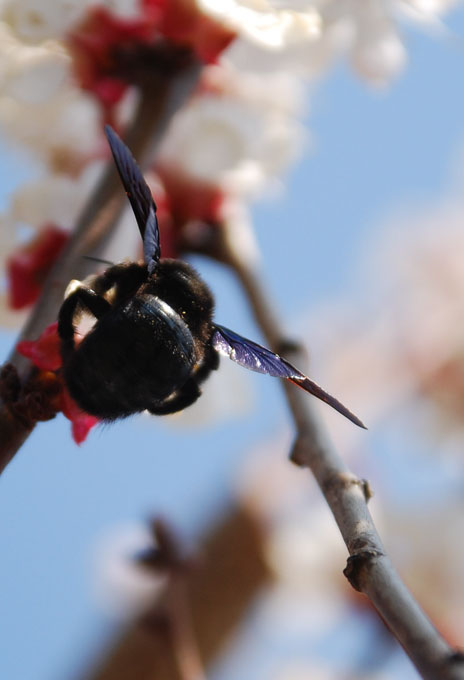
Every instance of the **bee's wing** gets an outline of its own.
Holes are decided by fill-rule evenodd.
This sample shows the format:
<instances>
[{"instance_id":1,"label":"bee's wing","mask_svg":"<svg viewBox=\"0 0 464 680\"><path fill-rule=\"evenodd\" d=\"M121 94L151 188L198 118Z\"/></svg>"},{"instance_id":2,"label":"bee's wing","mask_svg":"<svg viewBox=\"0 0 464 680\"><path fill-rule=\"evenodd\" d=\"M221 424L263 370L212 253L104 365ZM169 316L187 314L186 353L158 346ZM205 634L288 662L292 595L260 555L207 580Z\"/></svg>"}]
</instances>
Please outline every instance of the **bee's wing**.
<instances>
[{"instance_id":1,"label":"bee's wing","mask_svg":"<svg viewBox=\"0 0 464 680\"><path fill-rule=\"evenodd\" d=\"M326 392L283 358L258 344L239 335L231 330L219 325L215 325L215 331L212 337L213 347L221 354L227 356L232 360L244 367L254 371L276 377L285 378L328 404L355 424L365 429L365 425L357 417L335 398Z\"/></svg>"},{"instance_id":2,"label":"bee's wing","mask_svg":"<svg viewBox=\"0 0 464 680\"><path fill-rule=\"evenodd\" d=\"M105 132L120 176L125 190L130 202L143 239L144 259L148 267L149 275L153 272L161 256L159 231L156 213L156 206L149 188L143 177L140 169L128 148L110 126L106 124Z\"/></svg>"}]
</instances>

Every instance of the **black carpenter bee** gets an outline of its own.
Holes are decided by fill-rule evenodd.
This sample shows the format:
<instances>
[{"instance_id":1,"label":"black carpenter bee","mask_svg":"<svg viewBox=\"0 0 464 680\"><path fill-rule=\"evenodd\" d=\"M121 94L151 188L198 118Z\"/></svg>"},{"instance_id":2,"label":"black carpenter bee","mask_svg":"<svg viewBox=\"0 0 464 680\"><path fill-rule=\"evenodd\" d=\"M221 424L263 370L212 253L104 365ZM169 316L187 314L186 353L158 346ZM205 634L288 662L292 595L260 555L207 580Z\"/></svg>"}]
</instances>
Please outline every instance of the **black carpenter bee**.
<instances>
[{"instance_id":1,"label":"black carpenter bee","mask_svg":"<svg viewBox=\"0 0 464 680\"><path fill-rule=\"evenodd\" d=\"M155 203L139 168L129 150L112 129L107 125L106 133L117 168L134 213L143 241L144 264L132 262L112 265L101 274L92 278L89 284L82 283L69 294L59 312L58 324L65 382L72 397L84 411L106 421L110 421L146 410L155 415L172 414L194 403L201 394L200 385L219 364L219 355L223 354L244 367L265 374L287 379L330 405L357 425L364 427L360 420L345 407L280 356L213 321L214 299L208 287L190 265L180 260L161 258L160 242ZM96 317L96 322L80 343L76 345L74 321L84 311Z\"/></svg>"}]
</instances>

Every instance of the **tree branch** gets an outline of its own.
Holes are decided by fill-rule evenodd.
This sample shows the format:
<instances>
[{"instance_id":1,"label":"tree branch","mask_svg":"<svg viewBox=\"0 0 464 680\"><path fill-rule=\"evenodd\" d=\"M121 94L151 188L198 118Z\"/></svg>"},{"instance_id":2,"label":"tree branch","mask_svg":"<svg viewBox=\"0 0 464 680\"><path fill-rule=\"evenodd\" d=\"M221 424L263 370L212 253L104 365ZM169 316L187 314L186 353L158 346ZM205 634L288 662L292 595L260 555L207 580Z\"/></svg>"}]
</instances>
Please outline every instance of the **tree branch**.
<instances>
[{"instance_id":1,"label":"tree branch","mask_svg":"<svg viewBox=\"0 0 464 680\"><path fill-rule=\"evenodd\" d=\"M427 680L464 680L464 655L450 647L426 616L401 580L386 554L367 507L371 493L367 482L356 477L334 449L314 411L311 398L286 381L282 381L289 407L296 427L297 435L291 455L292 462L311 470L334 516L350 554L344 573L353 587L366 595L404 649L423 678ZM231 266L241 283L259 326L274 351L281 352L301 370L305 371L306 355L304 348L288 342L256 274L228 246L225 238L219 246L220 259Z\"/></svg>"},{"instance_id":2,"label":"tree branch","mask_svg":"<svg viewBox=\"0 0 464 680\"><path fill-rule=\"evenodd\" d=\"M67 285L72 278L82 279L94 272L94 264L82 255L101 256L126 204L125 196L112 161L110 161L79 218L70 240L47 279L40 297L17 341L36 339L47 326L56 320ZM200 64L192 54L183 64L178 73L154 71L140 87L140 100L134 119L129 126L126 139L132 151L143 163L153 159L155 151L174 113L183 103L192 90L202 69ZM0 398L0 474L10 461L34 428L35 424L16 418L9 409L7 404ZM18 371L22 386L26 385L35 372L29 361L14 350L8 360Z\"/></svg>"}]
</instances>

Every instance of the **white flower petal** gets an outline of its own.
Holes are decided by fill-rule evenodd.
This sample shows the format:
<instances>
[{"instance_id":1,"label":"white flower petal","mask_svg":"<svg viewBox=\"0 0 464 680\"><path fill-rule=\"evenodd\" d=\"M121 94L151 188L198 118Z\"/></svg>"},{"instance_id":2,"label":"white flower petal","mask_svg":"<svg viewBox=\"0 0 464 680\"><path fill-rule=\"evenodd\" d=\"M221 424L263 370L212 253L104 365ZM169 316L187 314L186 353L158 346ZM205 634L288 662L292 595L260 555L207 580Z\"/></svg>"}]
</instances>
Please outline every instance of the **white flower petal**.
<instances>
[{"instance_id":1,"label":"white flower petal","mask_svg":"<svg viewBox=\"0 0 464 680\"><path fill-rule=\"evenodd\" d=\"M39 48L28 48L17 52L10 62L3 88L4 93L27 104L43 103L55 94L69 76L69 70L70 58L58 44L49 44L48 46Z\"/></svg>"},{"instance_id":2,"label":"white flower petal","mask_svg":"<svg viewBox=\"0 0 464 680\"><path fill-rule=\"evenodd\" d=\"M0 97L0 129L4 138L13 141L19 142L46 159L53 167L58 168L61 161L66 165L78 164L82 156L94 154L101 139L98 106L92 99L76 88L67 87L48 100L38 103L32 107L12 98Z\"/></svg>"},{"instance_id":3,"label":"white flower petal","mask_svg":"<svg viewBox=\"0 0 464 680\"><path fill-rule=\"evenodd\" d=\"M254 87L259 77L245 74L234 78L242 84L234 83L233 71L225 69L225 87L214 89L214 80L220 77L220 72L210 74L213 92L197 96L175 118L160 150L160 161L180 169L189 177L219 186L235 194L251 196L261 191L281 173L302 149L302 127L293 117L294 113L301 105L300 91L296 80L281 74L259 78L260 84ZM281 101L288 94L293 101L284 106Z\"/></svg>"},{"instance_id":4,"label":"white flower petal","mask_svg":"<svg viewBox=\"0 0 464 680\"><path fill-rule=\"evenodd\" d=\"M319 35L321 27L320 16L310 5L303 11L295 11L291 9L274 9L271 3L263 1L251 3L234 0L198 0L201 9L230 26L240 34L264 48L278 50L299 42L314 38Z\"/></svg>"},{"instance_id":5,"label":"white flower petal","mask_svg":"<svg viewBox=\"0 0 464 680\"><path fill-rule=\"evenodd\" d=\"M392 23L386 21L384 27L376 26L374 30L363 30L358 36L351 54L351 60L354 67L360 75L374 85L379 86L385 86L401 72L407 63L407 55L406 50Z\"/></svg>"},{"instance_id":6,"label":"white flower petal","mask_svg":"<svg viewBox=\"0 0 464 680\"><path fill-rule=\"evenodd\" d=\"M59 43L52 41L45 42L40 45L26 45L16 38L8 27L0 22L0 93L17 99L28 104L40 103L45 101L55 94L67 77L69 72L70 58L63 46Z\"/></svg>"},{"instance_id":7,"label":"white flower petal","mask_svg":"<svg viewBox=\"0 0 464 680\"><path fill-rule=\"evenodd\" d=\"M89 0L6 0L3 4L0 15L1 19L7 23L21 39L31 42L41 42L50 38L62 38L72 25L80 19L86 9Z\"/></svg>"}]
</instances>

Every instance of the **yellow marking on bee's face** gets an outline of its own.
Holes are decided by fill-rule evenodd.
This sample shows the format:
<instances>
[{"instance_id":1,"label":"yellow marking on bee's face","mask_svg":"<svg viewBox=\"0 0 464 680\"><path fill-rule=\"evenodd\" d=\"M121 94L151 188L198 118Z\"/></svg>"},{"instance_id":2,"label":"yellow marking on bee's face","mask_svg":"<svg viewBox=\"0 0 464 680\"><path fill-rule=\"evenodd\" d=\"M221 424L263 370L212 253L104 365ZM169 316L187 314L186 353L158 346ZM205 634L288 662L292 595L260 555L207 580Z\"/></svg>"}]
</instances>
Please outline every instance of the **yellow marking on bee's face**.
<instances>
[{"instance_id":1,"label":"yellow marking on bee's face","mask_svg":"<svg viewBox=\"0 0 464 680\"><path fill-rule=\"evenodd\" d=\"M64 294L64 299L68 298L71 294L75 292L78 288L82 287L82 282L76 279L74 279L69 282Z\"/></svg>"}]
</instances>

